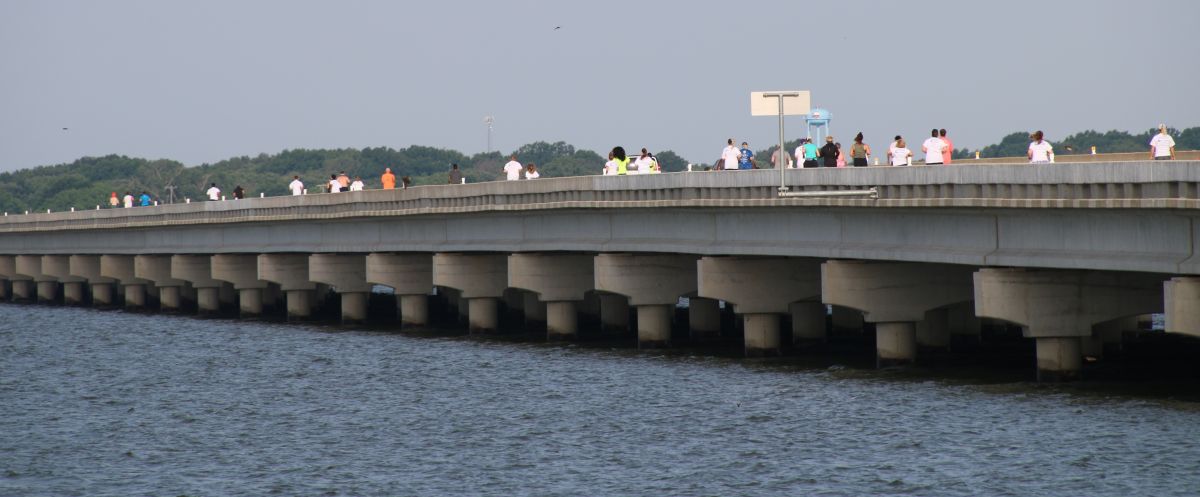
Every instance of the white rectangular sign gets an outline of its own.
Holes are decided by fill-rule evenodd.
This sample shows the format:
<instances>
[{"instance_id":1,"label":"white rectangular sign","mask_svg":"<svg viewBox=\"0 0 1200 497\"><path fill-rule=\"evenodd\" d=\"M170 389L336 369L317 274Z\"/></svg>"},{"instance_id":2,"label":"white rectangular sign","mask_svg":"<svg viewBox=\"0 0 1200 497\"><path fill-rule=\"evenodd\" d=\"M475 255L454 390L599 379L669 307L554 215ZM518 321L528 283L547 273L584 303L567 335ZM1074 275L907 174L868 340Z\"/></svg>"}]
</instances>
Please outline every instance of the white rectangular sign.
<instances>
[{"instance_id":1,"label":"white rectangular sign","mask_svg":"<svg viewBox=\"0 0 1200 497\"><path fill-rule=\"evenodd\" d=\"M764 91L760 92L752 92L750 98L752 116L779 116L779 95L783 94L784 110L784 115L804 115L810 113L810 91Z\"/></svg>"}]
</instances>

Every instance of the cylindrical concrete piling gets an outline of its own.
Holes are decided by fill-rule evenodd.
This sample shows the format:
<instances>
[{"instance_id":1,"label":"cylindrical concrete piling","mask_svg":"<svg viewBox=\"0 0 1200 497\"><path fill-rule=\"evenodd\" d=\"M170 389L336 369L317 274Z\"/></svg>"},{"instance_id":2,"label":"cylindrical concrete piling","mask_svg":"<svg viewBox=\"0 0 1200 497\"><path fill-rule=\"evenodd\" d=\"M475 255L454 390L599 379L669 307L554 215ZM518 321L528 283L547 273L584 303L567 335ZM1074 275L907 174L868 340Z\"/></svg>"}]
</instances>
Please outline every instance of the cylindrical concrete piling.
<instances>
[{"instance_id":1,"label":"cylindrical concrete piling","mask_svg":"<svg viewBox=\"0 0 1200 497\"><path fill-rule=\"evenodd\" d=\"M883 368L887 367L911 365L915 361L917 354L916 325L912 322L885 322L876 324L877 367Z\"/></svg>"},{"instance_id":2,"label":"cylindrical concrete piling","mask_svg":"<svg viewBox=\"0 0 1200 497\"><path fill-rule=\"evenodd\" d=\"M180 309L181 287L177 286L165 286L159 288L160 312L176 312Z\"/></svg>"},{"instance_id":3,"label":"cylindrical concrete piling","mask_svg":"<svg viewBox=\"0 0 1200 497\"><path fill-rule=\"evenodd\" d=\"M668 305L642 305L636 307L638 326L638 349L666 348L670 345L671 329L671 312L674 306Z\"/></svg>"},{"instance_id":4,"label":"cylindrical concrete piling","mask_svg":"<svg viewBox=\"0 0 1200 497\"><path fill-rule=\"evenodd\" d=\"M92 298L92 303L94 307L111 307L114 302L114 287L112 283L96 283L91 284Z\"/></svg>"},{"instance_id":5,"label":"cylindrical concrete piling","mask_svg":"<svg viewBox=\"0 0 1200 497\"><path fill-rule=\"evenodd\" d=\"M124 293L124 306L126 309L137 310L145 308L146 288L145 284L130 284L128 285L123 285Z\"/></svg>"},{"instance_id":6,"label":"cylindrical concrete piling","mask_svg":"<svg viewBox=\"0 0 1200 497\"><path fill-rule=\"evenodd\" d=\"M419 294L417 295L402 295L398 296L401 322L401 327L422 327L428 325L428 299L426 294Z\"/></svg>"},{"instance_id":7,"label":"cylindrical concrete piling","mask_svg":"<svg viewBox=\"0 0 1200 497\"><path fill-rule=\"evenodd\" d=\"M575 338L577 334L578 321L577 314L577 302L571 301L562 301L558 302L546 302L547 336L547 340L570 340Z\"/></svg>"},{"instance_id":8,"label":"cylindrical concrete piling","mask_svg":"<svg viewBox=\"0 0 1200 497\"><path fill-rule=\"evenodd\" d=\"M618 334L628 331L629 327L629 306L627 297L615 294L604 293L599 295L600 309L600 320L603 333Z\"/></svg>"},{"instance_id":9,"label":"cylindrical concrete piling","mask_svg":"<svg viewBox=\"0 0 1200 497\"><path fill-rule=\"evenodd\" d=\"M74 281L72 282L67 282L63 284L63 292L64 304L69 305L79 305L83 303L84 299L84 282Z\"/></svg>"},{"instance_id":10,"label":"cylindrical concrete piling","mask_svg":"<svg viewBox=\"0 0 1200 497\"><path fill-rule=\"evenodd\" d=\"M239 315L244 318L253 318L261 316L263 309L263 289L259 288L244 288L238 289Z\"/></svg>"},{"instance_id":11,"label":"cylindrical concrete piling","mask_svg":"<svg viewBox=\"0 0 1200 497\"><path fill-rule=\"evenodd\" d=\"M344 324L353 324L362 323L367 320L367 313L369 292L347 292L340 294L341 306L341 322Z\"/></svg>"},{"instance_id":12,"label":"cylindrical concrete piling","mask_svg":"<svg viewBox=\"0 0 1200 497\"><path fill-rule=\"evenodd\" d=\"M12 280L12 300L18 302L31 302L35 300L36 296L36 290L34 282L31 280Z\"/></svg>"},{"instance_id":13,"label":"cylindrical concrete piling","mask_svg":"<svg viewBox=\"0 0 1200 497\"><path fill-rule=\"evenodd\" d=\"M826 306L819 302L794 302L789 305L792 327L792 343L800 347L817 345L825 343L827 339L827 319Z\"/></svg>"},{"instance_id":14,"label":"cylindrical concrete piling","mask_svg":"<svg viewBox=\"0 0 1200 497\"><path fill-rule=\"evenodd\" d=\"M1037 362L1037 378L1039 382L1055 382L1076 380L1080 378L1082 366L1082 340L1078 337L1035 337Z\"/></svg>"},{"instance_id":15,"label":"cylindrical concrete piling","mask_svg":"<svg viewBox=\"0 0 1200 497\"><path fill-rule=\"evenodd\" d=\"M209 315L218 313L220 311L219 288L215 287L200 287L196 289L196 297L198 314L203 315Z\"/></svg>"},{"instance_id":16,"label":"cylindrical concrete piling","mask_svg":"<svg viewBox=\"0 0 1200 497\"><path fill-rule=\"evenodd\" d=\"M782 354L780 334L780 315L773 313L756 313L743 315L744 345L744 353L746 357L767 357L778 356Z\"/></svg>"},{"instance_id":17,"label":"cylindrical concrete piling","mask_svg":"<svg viewBox=\"0 0 1200 497\"><path fill-rule=\"evenodd\" d=\"M287 320L306 320L312 317L313 295L311 290L289 290L285 292Z\"/></svg>"},{"instance_id":18,"label":"cylindrical concrete piling","mask_svg":"<svg viewBox=\"0 0 1200 497\"><path fill-rule=\"evenodd\" d=\"M469 334L489 334L498 332L498 307L499 299L494 297L479 297L467 299L468 320Z\"/></svg>"},{"instance_id":19,"label":"cylindrical concrete piling","mask_svg":"<svg viewBox=\"0 0 1200 497\"><path fill-rule=\"evenodd\" d=\"M690 336L691 340L699 342L719 340L721 332L721 321L719 300L699 297L690 297L688 301L689 311L688 315Z\"/></svg>"},{"instance_id":20,"label":"cylindrical concrete piling","mask_svg":"<svg viewBox=\"0 0 1200 497\"><path fill-rule=\"evenodd\" d=\"M37 291L37 299L39 303L53 303L57 300L58 286L58 281L36 281Z\"/></svg>"}]
</instances>

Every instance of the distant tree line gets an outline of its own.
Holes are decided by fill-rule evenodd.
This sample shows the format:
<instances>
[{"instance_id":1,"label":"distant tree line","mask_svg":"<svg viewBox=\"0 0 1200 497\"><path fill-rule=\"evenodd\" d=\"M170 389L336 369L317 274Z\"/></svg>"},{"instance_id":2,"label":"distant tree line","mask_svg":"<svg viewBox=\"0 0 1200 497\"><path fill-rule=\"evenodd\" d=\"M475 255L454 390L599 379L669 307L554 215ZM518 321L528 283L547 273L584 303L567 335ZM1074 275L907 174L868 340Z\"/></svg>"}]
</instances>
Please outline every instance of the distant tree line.
<instances>
[{"instance_id":1,"label":"distant tree line","mask_svg":"<svg viewBox=\"0 0 1200 497\"><path fill-rule=\"evenodd\" d=\"M242 186L249 196L287 194L287 184L298 174L311 192L321 192L330 175L344 170L350 177L361 176L370 188L380 188L379 175L389 166L397 176L410 176L413 185L444 184L451 164L458 164L468 182L494 181L502 177L501 170L509 155L496 152L466 155L454 150L422 146L403 148L378 147L359 149L294 149L272 154L237 157L189 168L174 160L149 160L118 155L82 158L69 163L0 173L0 211L14 213L33 211L83 209L106 207L110 194L130 192L136 196L144 191L165 203L169 198L168 185L173 185L177 203L186 198L199 199L212 182L229 194L235 186ZM578 148L561 141L552 143L539 141L521 146L514 151L521 163L535 163L543 177L599 175L608 154ZM1145 152L1155 129L1140 133L1083 131L1052 142L1057 154L1087 154L1094 145L1100 153ZM1028 131L1009 133L999 143L981 148L981 157L1024 157L1029 141ZM1181 130L1169 129L1180 150L1200 150L1200 126ZM654 152L665 172L685 171L689 162L670 150ZM770 168L769 158L776 146L755 152L759 168ZM964 148L953 151L956 158L974 157L974 152ZM798 144L798 139L785 144L790 153ZM629 155L636 156L639 150L629 149Z\"/></svg>"}]
</instances>

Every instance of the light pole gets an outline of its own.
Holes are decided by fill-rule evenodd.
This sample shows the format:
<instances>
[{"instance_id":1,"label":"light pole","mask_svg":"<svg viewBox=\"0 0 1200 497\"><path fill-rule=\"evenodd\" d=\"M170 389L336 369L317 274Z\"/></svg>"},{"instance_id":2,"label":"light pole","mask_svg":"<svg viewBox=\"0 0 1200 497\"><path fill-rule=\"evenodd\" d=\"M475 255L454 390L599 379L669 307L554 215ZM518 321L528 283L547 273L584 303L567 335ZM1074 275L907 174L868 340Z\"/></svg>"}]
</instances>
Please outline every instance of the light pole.
<instances>
[{"instance_id":1,"label":"light pole","mask_svg":"<svg viewBox=\"0 0 1200 497\"><path fill-rule=\"evenodd\" d=\"M785 173L787 159L784 155L785 151L784 115L808 114L810 105L810 91L776 91L774 92L751 92L751 113L755 116L759 116L777 114L779 123L779 140L778 157L776 163L780 170L781 184L779 188L780 193L786 192L790 189L786 186ZM777 100L777 106L769 106L771 97Z\"/></svg>"},{"instance_id":2,"label":"light pole","mask_svg":"<svg viewBox=\"0 0 1200 497\"><path fill-rule=\"evenodd\" d=\"M487 127L487 153L490 154L492 147L492 136L493 124L495 120L493 116L489 115L482 118Z\"/></svg>"}]
</instances>

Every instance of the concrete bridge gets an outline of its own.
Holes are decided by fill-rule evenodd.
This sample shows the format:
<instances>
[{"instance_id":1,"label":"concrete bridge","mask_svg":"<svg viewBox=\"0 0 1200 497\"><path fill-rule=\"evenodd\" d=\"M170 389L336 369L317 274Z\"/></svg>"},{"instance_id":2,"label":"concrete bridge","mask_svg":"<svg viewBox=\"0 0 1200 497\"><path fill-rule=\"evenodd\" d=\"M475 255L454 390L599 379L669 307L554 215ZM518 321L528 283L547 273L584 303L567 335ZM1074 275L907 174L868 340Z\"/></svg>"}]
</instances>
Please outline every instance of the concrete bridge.
<instances>
[{"instance_id":1,"label":"concrete bridge","mask_svg":"<svg viewBox=\"0 0 1200 497\"><path fill-rule=\"evenodd\" d=\"M876 197L779 197L779 171L701 172L622 177L578 177L182 204L126 209L7 215L0 219L0 291L9 299L137 307L156 301L167 312L191 300L202 314L234 302L249 317L272 305L285 306L290 319L310 316L314 292L330 288L339 294L345 322L367 318L367 295L373 284L394 288L404 324L421 325L428 319L427 297L437 286L463 301L472 332L495 330L501 300L546 323L549 338L569 339L577 334L577 314L586 301L598 299L605 326L628 327L629 306L635 307L638 342L641 347L669 346L672 308L680 296L691 297L689 325L697 336L720 331L718 301L726 301L742 319L747 356L778 354L786 337L799 343L824 340L828 333L824 303L856 311L860 320L874 324L880 365L916 361L919 346L944 347L952 334L979 334L980 317L1014 323L1035 340L1040 378L1078 376L1083 355L1118 334L1132 316L1165 313L1167 331L1200 336L1200 161L1150 161L1113 163L789 170L785 180L793 192L826 193L875 189ZM782 316L790 316L791 330L780 330Z\"/></svg>"}]
</instances>

